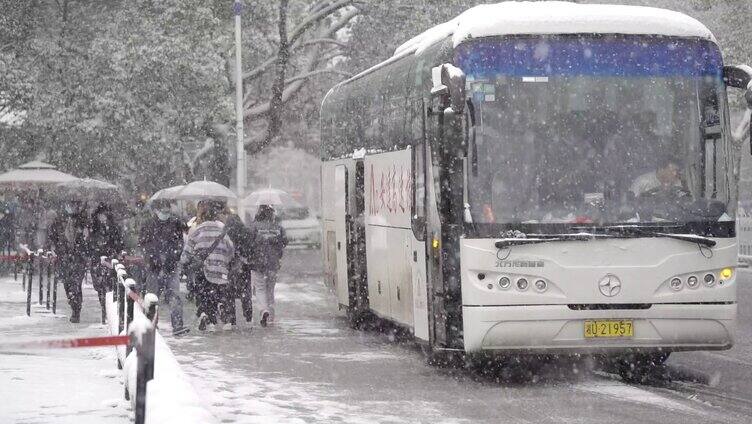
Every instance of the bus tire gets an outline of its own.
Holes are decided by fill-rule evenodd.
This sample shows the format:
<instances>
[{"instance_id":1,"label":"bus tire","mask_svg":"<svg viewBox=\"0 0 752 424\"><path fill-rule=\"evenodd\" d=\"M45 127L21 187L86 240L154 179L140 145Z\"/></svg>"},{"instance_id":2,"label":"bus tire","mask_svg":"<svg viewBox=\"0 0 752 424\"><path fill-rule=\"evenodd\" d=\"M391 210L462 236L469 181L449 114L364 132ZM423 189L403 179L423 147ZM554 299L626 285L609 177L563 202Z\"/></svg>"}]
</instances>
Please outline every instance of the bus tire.
<instances>
[{"instance_id":1,"label":"bus tire","mask_svg":"<svg viewBox=\"0 0 752 424\"><path fill-rule=\"evenodd\" d=\"M349 326L353 329L359 330L364 328L368 324L373 321L374 317L369 311L365 311L357 309L358 308L348 307L346 313Z\"/></svg>"},{"instance_id":2,"label":"bus tire","mask_svg":"<svg viewBox=\"0 0 752 424\"><path fill-rule=\"evenodd\" d=\"M616 365L619 374L625 382L637 384L644 384L652 380L668 378L665 368L665 362L668 358L671 352L654 352L652 353L637 353L625 355L619 358Z\"/></svg>"},{"instance_id":3,"label":"bus tire","mask_svg":"<svg viewBox=\"0 0 752 424\"><path fill-rule=\"evenodd\" d=\"M465 360L464 352L446 350L444 349L435 349L430 346L421 344L421 349L424 355L426 363L431 366L442 368L463 368L468 365Z\"/></svg>"}]
</instances>

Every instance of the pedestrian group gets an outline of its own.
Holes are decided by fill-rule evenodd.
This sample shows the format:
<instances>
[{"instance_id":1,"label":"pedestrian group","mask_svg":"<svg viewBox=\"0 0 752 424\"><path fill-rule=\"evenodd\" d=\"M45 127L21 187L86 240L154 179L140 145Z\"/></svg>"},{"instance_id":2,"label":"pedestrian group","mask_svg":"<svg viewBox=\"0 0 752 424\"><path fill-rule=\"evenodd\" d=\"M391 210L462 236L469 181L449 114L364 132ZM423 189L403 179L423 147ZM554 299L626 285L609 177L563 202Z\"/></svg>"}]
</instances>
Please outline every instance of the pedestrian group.
<instances>
[{"instance_id":1,"label":"pedestrian group","mask_svg":"<svg viewBox=\"0 0 752 424\"><path fill-rule=\"evenodd\" d=\"M236 326L236 299L240 300L243 317L248 323L254 320L252 299L255 295L259 309L258 319L261 326L266 326L275 319L274 289L284 250L287 243L284 229L279 224L274 208L270 205L259 205L254 221L247 225L222 200L199 200L195 216L186 223L172 212L172 204L167 200L155 200L149 206L138 227L138 244L143 254L146 291L154 293L170 305L170 322L174 335L183 335L192 329L183 319L184 300L180 288L181 280L186 282L188 299L196 302L196 328L202 331L221 325ZM123 257L125 248L124 233L109 205L99 204L90 215L82 202L68 200L54 218L48 230L48 243L57 256L57 279L63 283L72 313L69 321L79 323L82 304L82 285L88 270L102 309L102 323L106 321L105 294L109 279L108 271L100 265L100 257Z\"/></svg>"}]
</instances>

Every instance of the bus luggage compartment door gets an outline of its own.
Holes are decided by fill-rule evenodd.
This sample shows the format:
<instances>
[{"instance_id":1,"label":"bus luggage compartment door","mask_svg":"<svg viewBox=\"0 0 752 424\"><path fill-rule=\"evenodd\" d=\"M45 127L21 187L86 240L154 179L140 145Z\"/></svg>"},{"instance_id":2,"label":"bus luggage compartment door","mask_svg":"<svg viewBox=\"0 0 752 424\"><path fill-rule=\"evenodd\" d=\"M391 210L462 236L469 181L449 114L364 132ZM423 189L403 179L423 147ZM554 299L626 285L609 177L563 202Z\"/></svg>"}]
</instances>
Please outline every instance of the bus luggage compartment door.
<instances>
[{"instance_id":1,"label":"bus luggage compartment door","mask_svg":"<svg viewBox=\"0 0 752 424\"><path fill-rule=\"evenodd\" d=\"M347 253L348 249L347 221L348 219L348 172L345 165L338 165L335 169L334 187L335 197L335 208L336 256L336 276L335 289L339 305L349 306Z\"/></svg>"}]
</instances>

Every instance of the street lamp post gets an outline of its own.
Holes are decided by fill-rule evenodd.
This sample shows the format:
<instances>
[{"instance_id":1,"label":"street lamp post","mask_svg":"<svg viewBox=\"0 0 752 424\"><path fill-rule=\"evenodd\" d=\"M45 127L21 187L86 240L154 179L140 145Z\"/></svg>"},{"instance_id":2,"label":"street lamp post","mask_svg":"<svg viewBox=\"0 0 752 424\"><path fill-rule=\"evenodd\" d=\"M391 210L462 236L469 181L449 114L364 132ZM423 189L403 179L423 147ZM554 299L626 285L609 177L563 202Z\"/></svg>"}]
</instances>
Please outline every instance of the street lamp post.
<instances>
[{"instance_id":1,"label":"street lamp post","mask_svg":"<svg viewBox=\"0 0 752 424\"><path fill-rule=\"evenodd\" d=\"M236 97L236 132L237 138L236 171L237 171L236 182L238 199L237 208L237 212L243 222L246 220L243 202L245 195L245 189L247 176L246 169L246 155L244 147L243 99L241 40L241 18L243 6L241 0L235 0L233 7L235 18L235 55Z\"/></svg>"}]
</instances>

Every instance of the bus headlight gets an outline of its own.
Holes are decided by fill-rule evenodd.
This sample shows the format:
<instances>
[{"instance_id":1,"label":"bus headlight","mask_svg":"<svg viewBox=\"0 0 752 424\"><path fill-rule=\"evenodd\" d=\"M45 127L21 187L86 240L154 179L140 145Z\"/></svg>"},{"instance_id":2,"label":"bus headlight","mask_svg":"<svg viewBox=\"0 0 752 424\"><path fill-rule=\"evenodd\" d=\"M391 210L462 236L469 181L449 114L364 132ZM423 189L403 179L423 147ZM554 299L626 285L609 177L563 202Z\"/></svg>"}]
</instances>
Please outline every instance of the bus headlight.
<instances>
[{"instance_id":1,"label":"bus headlight","mask_svg":"<svg viewBox=\"0 0 752 424\"><path fill-rule=\"evenodd\" d=\"M698 287L699 283L699 281L697 277L693 275L687 278L687 286L692 289L694 289Z\"/></svg>"},{"instance_id":2,"label":"bus headlight","mask_svg":"<svg viewBox=\"0 0 752 424\"><path fill-rule=\"evenodd\" d=\"M711 287L715 284L715 276L711 273L709 273L704 276L704 282L706 286Z\"/></svg>"},{"instance_id":3,"label":"bus headlight","mask_svg":"<svg viewBox=\"0 0 752 424\"><path fill-rule=\"evenodd\" d=\"M511 280L507 277L501 277L498 283L501 289L508 289L511 285Z\"/></svg>"},{"instance_id":4,"label":"bus headlight","mask_svg":"<svg viewBox=\"0 0 752 424\"><path fill-rule=\"evenodd\" d=\"M670 288L675 291L677 291L681 290L682 286L682 280L678 278L673 278L670 282Z\"/></svg>"},{"instance_id":5,"label":"bus headlight","mask_svg":"<svg viewBox=\"0 0 752 424\"><path fill-rule=\"evenodd\" d=\"M536 281L535 282L535 287L538 292L542 292L541 293L546 291L548 287L547 286L547 282L544 280L538 280Z\"/></svg>"},{"instance_id":6,"label":"bus headlight","mask_svg":"<svg viewBox=\"0 0 752 424\"><path fill-rule=\"evenodd\" d=\"M733 275L733 269L731 268L723 268L720 272L720 278L724 280L726 280L730 279Z\"/></svg>"},{"instance_id":7,"label":"bus headlight","mask_svg":"<svg viewBox=\"0 0 752 424\"><path fill-rule=\"evenodd\" d=\"M524 291L528 289L529 284L528 280L524 278L519 278L516 283L519 290Z\"/></svg>"}]
</instances>

